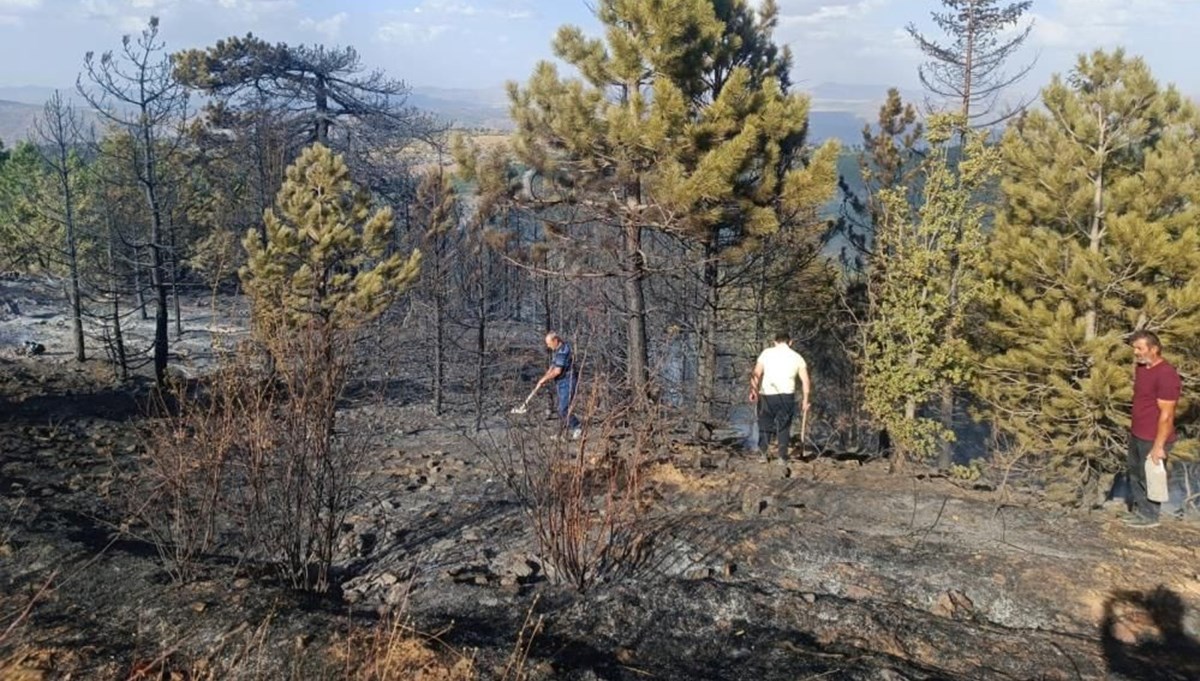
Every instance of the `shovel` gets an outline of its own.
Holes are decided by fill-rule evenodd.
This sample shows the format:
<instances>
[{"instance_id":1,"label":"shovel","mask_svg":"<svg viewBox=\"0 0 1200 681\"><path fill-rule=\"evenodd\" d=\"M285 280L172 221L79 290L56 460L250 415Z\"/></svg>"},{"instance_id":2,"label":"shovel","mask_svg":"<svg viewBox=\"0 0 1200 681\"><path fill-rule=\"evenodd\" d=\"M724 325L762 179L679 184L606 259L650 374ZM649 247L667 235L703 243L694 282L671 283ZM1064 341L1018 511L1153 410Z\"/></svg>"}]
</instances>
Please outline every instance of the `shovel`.
<instances>
[{"instance_id":1,"label":"shovel","mask_svg":"<svg viewBox=\"0 0 1200 681\"><path fill-rule=\"evenodd\" d=\"M538 390L537 385L533 389L521 404L511 409L510 414L525 414L527 411L528 405Z\"/></svg>"},{"instance_id":2,"label":"shovel","mask_svg":"<svg viewBox=\"0 0 1200 681\"><path fill-rule=\"evenodd\" d=\"M808 410L802 408L801 434L800 435L800 458L804 459L805 455L807 424Z\"/></svg>"}]
</instances>

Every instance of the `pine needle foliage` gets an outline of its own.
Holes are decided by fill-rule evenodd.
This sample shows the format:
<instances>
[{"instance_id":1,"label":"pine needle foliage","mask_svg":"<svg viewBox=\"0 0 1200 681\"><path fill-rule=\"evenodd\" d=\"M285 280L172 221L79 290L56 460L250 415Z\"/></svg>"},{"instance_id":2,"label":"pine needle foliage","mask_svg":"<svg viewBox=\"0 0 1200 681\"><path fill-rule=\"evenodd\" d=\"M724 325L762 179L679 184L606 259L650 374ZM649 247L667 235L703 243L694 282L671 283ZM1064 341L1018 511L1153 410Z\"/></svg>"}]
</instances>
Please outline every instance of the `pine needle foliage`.
<instances>
[{"instance_id":1,"label":"pine needle foliage","mask_svg":"<svg viewBox=\"0 0 1200 681\"><path fill-rule=\"evenodd\" d=\"M1195 387L1200 365L1200 146L1198 110L1172 87L1160 87L1144 62L1119 50L1082 55L1067 78L1056 76L1041 94L1043 107L1026 115L1009 130L1003 141L1002 189L1005 203L983 267L994 285L989 322L978 343L984 356L977 392L988 404L992 421L1008 438L1008 447L1043 462L1057 497L1067 501L1104 471L1116 470L1123 461L1129 422L1132 356L1125 340L1134 329L1151 329L1163 338L1166 357L1178 367L1186 382L1185 394Z\"/></svg>"}]
</instances>

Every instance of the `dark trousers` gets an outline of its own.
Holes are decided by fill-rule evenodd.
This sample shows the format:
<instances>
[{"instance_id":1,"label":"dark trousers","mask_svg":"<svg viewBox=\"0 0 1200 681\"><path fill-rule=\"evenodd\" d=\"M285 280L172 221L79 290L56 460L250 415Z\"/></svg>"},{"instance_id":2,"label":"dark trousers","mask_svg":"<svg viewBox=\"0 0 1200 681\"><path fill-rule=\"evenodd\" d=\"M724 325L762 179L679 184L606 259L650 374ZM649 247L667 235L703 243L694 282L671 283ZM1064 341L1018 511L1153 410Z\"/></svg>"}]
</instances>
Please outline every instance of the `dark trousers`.
<instances>
[{"instance_id":1,"label":"dark trousers","mask_svg":"<svg viewBox=\"0 0 1200 681\"><path fill-rule=\"evenodd\" d=\"M1147 497L1147 482L1145 472L1145 462L1153 445L1153 441L1140 439L1130 435L1127 456L1128 480L1129 493L1126 501L1130 511L1149 519L1158 519L1161 503L1150 501ZM1164 446L1165 451L1169 453L1172 447L1172 442Z\"/></svg>"},{"instance_id":2,"label":"dark trousers","mask_svg":"<svg viewBox=\"0 0 1200 681\"><path fill-rule=\"evenodd\" d=\"M572 402L575 395L576 380L574 376L567 376L556 381L555 385L557 393L557 411L564 427L570 429L574 429L580 427L580 422L571 410Z\"/></svg>"},{"instance_id":3,"label":"dark trousers","mask_svg":"<svg viewBox=\"0 0 1200 681\"><path fill-rule=\"evenodd\" d=\"M791 425L797 411L795 393L788 394L761 395L759 399L758 425L759 431L758 447L761 454L766 455L771 437L775 435L778 445L778 455L780 459L787 460L790 441Z\"/></svg>"}]
</instances>

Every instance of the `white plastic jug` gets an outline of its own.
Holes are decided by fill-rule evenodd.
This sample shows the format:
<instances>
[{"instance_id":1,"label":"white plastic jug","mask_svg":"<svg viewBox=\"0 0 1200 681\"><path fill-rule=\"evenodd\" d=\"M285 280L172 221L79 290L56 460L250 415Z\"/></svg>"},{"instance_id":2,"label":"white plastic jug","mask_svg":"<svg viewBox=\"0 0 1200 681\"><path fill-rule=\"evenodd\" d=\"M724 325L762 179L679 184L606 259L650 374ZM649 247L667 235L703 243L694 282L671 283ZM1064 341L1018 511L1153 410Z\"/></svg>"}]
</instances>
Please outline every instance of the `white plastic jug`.
<instances>
[{"instance_id":1,"label":"white plastic jug","mask_svg":"<svg viewBox=\"0 0 1200 681\"><path fill-rule=\"evenodd\" d=\"M1150 457L1146 457L1145 462L1145 471L1147 490L1147 497L1150 501L1157 502L1166 502L1168 499L1168 490L1166 469L1163 462L1155 462Z\"/></svg>"}]
</instances>

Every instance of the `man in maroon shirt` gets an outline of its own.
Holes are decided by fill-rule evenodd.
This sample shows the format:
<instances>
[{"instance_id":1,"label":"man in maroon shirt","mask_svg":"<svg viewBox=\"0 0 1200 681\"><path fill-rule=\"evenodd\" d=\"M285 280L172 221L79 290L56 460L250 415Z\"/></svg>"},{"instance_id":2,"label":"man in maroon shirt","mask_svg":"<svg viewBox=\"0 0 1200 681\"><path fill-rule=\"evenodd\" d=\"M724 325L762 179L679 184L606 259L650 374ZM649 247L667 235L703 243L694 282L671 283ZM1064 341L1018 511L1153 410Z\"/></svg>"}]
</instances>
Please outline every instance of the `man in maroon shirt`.
<instances>
[{"instance_id":1,"label":"man in maroon shirt","mask_svg":"<svg viewBox=\"0 0 1200 681\"><path fill-rule=\"evenodd\" d=\"M1143 330L1134 333L1131 338L1135 361L1131 432L1127 461L1130 493L1128 503L1133 514L1126 524L1141 527L1153 527L1158 525L1160 504L1147 499L1147 485L1144 466L1147 458L1157 462L1164 461L1176 438L1174 426L1175 407L1181 392L1181 379L1175 368L1161 357L1162 345L1156 334Z\"/></svg>"}]
</instances>

